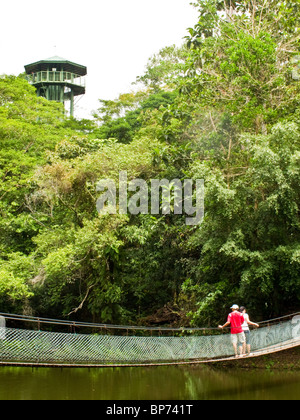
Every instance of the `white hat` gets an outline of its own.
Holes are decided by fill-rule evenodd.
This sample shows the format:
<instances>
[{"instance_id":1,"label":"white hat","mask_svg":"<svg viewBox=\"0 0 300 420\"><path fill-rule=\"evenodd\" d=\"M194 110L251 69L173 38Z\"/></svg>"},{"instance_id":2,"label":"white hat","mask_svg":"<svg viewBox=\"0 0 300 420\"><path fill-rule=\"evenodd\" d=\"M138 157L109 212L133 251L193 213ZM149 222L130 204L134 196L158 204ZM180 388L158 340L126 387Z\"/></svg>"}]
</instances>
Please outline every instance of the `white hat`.
<instances>
[{"instance_id":1,"label":"white hat","mask_svg":"<svg viewBox=\"0 0 300 420\"><path fill-rule=\"evenodd\" d=\"M238 310L239 308L239 306L235 304L229 309L233 309Z\"/></svg>"}]
</instances>

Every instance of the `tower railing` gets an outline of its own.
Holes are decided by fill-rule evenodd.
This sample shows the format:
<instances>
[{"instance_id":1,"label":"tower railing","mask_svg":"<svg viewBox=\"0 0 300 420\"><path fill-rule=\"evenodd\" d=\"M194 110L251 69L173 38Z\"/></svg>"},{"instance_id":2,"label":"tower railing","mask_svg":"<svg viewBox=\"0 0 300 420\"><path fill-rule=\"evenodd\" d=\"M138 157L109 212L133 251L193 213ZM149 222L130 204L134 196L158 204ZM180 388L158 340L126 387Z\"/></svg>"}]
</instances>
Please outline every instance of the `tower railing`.
<instances>
[{"instance_id":1,"label":"tower railing","mask_svg":"<svg viewBox=\"0 0 300 420\"><path fill-rule=\"evenodd\" d=\"M32 74L28 76L28 81L33 84L46 83L62 83L66 84L71 83L69 84L85 87L85 78L81 76L71 72L61 71L40 71Z\"/></svg>"}]
</instances>

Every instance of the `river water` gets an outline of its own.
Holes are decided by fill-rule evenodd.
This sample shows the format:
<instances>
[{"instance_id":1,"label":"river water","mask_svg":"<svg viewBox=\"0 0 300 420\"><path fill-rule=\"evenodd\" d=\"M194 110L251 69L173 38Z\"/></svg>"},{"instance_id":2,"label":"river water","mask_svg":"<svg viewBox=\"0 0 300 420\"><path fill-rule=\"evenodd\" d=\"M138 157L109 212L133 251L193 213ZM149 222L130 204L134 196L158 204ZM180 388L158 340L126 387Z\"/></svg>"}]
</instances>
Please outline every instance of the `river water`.
<instances>
[{"instance_id":1,"label":"river water","mask_svg":"<svg viewBox=\"0 0 300 420\"><path fill-rule=\"evenodd\" d=\"M171 367L108 368L103 369L93 368L89 369L83 368L46 368L0 367L0 400L160 400L300 400L300 371L276 371L255 369L251 370L241 369L218 369L206 366L177 366Z\"/></svg>"}]
</instances>

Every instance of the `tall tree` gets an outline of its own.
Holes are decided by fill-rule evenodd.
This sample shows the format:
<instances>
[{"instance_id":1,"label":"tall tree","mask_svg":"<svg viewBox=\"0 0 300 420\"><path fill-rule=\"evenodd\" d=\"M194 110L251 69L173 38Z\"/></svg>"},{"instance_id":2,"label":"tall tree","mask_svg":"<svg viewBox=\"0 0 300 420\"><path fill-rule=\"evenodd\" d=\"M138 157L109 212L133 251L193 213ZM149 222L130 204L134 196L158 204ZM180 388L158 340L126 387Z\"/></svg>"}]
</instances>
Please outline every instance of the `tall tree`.
<instances>
[{"instance_id":1,"label":"tall tree","mask_svg":"<svg viewBox=\"0 0 300 420\"><path fill-rule=\"evenodd\" d=\"M247 1L242 3L209 0L198 2L200 17L199 22L195 27L190 29L190 36L187 41L191 49L191 59L187 61L186 72L187 76L181 90L190 93L191 101L198 101L204 107L217 108L222 112L226 111L231 117L232 123L242 130L266 134L267 126L295 111L298 105L299 97L299 85L291 78L292 70L291 60L299 51L299 27L293 25L298 21L290 17L291 9L299 19L299 6L295 3L291 2L267 0ZM227 15L230 8L230 16Z\"/></svg>"}]
</instances>

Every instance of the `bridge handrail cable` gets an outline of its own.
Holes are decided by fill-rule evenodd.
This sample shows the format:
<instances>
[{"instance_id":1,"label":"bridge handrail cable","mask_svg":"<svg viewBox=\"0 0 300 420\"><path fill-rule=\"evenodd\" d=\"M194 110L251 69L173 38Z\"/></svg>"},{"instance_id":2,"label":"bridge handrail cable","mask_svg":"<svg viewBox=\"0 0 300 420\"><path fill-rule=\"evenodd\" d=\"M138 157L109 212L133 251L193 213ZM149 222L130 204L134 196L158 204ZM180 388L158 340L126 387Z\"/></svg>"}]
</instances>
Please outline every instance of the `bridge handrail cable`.
<instances>
[{"instance_id":1,"label":"bridge handrail cable","mask_svg":"<svg viewBox=\"0 0 300 420\"><path fill-rule=\"evenodd\" d=\"M200 331L215 331L220 329L213 327L182 327L178 328L170 327L149 327L143 326L121 325L94 323L82 322L78 321L62 320L55 319L30 316L26 315L12 314L4 313L0 312L0 316L1 316L8 320L8 319L18 321L29 322L33 322L41 324L64 325L64 326L79 327L96 328L109 330L111 329L118 330L151 331L170 331L177 332ZM257 323L261 326L266 325L277 322L281 322L290 318L300 315L300 312L292 314L259 322Z\"/></svg>"}]
</instances>

